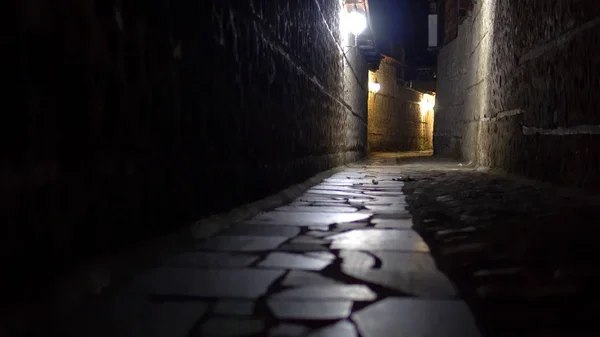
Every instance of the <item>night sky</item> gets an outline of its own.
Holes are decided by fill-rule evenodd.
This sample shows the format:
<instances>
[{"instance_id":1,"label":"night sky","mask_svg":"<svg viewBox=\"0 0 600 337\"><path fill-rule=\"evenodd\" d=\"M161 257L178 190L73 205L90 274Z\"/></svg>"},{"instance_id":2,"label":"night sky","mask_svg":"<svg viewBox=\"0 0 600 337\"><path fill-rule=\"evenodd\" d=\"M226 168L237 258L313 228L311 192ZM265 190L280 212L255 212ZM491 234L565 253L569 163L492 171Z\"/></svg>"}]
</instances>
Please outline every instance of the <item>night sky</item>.
<instances>
[{"instance_id":1,"label":"night sky","mask_svg":"<svg viewBox=\"0 0 600 337\"><path fill-rule=\"evenodd\" d=\"M402 45L406 48L406 64L414 66L429 66L435 64L435 55L431 52L427 50L428 38L427 32L428 28L427 18L428 12L428 0L370 0L371 17L372 25L376 35L374 36L379 43L386 39Z\"/></svg>"}]
</instances>

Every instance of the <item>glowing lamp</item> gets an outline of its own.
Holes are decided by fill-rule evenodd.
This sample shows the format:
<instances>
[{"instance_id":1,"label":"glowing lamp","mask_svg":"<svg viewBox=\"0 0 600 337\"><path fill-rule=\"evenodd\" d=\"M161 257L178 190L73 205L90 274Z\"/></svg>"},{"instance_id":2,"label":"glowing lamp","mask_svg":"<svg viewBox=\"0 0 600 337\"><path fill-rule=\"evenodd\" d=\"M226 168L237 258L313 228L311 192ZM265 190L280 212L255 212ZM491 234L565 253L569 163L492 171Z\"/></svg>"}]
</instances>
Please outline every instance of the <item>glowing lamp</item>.
<instances>
[{"instance_id":1,"label":"glowing lamp","mask_svg":"<svg viewBox=\"0 0 600 337\"><path fill-rule=\"evenodd\" d=\"M420 102L420 106L421 112L423 115L427 113L427 111L433 110L435 103L435 97L424 93L423 97Z\"/></svg>"},{"instance_id":2,"label":"glowing lamp","mask_svg":"<svg viewBox=\"0 0 600 337\"><path fill-rule=\"evenodd\" d=\"M353 34L357 36L363 32L367 27L367 20L365 15L357 11L353 11L348 13L344 21L344 30Z\"/></svg>"},{"instance_id":3,"label":"glowing lamp","mask_svg":"<svg viewBox=\"0 0 600 337\"><path fill-rule=\"evenodd\" d=\"M369 90L372 92L376 94L381 88L381 87L380 83L376 80L373 82L369 83Z\"/></svg>"}]
</instances>

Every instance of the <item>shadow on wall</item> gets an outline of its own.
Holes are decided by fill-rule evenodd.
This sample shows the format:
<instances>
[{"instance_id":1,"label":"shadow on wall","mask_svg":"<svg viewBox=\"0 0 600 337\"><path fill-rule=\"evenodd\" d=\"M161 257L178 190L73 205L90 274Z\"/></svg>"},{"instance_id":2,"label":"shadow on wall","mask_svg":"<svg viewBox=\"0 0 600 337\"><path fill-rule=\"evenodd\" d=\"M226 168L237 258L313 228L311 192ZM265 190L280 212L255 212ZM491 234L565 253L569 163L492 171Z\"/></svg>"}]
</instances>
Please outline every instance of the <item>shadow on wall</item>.
<instances>
[{"instance_id":1,"label":"shadow on wall","mask_svg":"<svg viewBox=\"0 0 600 337\"><path fill-rule=\"evenodd\" d=\"M0 295L11 295L10 302L17 302L16 289L23 286L22 278L31 280L31 288L41 292L40 282L96 257L116 254L152 237L172 232L194 220L263 197L324 170L362 158L366 154L367 124L367 65L352 52L345 58L338 25L344 9L340 1L136 1L54 1L22 1L16 6L17 32L10 35L12 61L8 81L15 84L7 98L14 100L16 120L1 133L6 151L0 151L0 220L5 230L0 247L5 274L10 283Z\"/></svg>"},{"instance_id":2,"label":"shadow on wall","mask_svg":"<svg viewBox=\"0 0 600 337\"><path fill-rule=\"evenodd\" d=\"M433 149L433 130L435 95L424 93L398 85L396 71L398 62L389 57L384 57L377 72L369 72L369 83L379 83L379 90L374 90L371 84L368 103L368 141L369 151L375 152L384 151L425 151Z\"/></svg>"}]
</instances>

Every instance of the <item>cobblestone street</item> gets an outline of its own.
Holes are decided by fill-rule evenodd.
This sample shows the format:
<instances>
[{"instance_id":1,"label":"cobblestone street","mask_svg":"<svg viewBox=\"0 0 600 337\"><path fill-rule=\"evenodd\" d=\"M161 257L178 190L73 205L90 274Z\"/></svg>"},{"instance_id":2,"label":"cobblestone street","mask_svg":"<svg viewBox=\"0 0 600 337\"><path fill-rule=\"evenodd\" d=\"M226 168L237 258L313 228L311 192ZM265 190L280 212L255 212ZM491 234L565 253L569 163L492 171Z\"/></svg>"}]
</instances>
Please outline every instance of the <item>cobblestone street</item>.
<instances>
[{"instance_id":1,"label":"cobblestone street","mask_svg":"<svg viewBox=\"0 0 600 337\"><path fill-rule=\"evenodd\" d=\"M402 171L412 179L403 186L409 208L413 216L414 228L427 242L440 269L453 280L462 295L470 305L485 336L596 336L599 304L597 286L600 279L597 248L599 208L597 200L582 191L567 190L528 180L483 172L454 163L442 165L432 157L403 160Z\"/></svg>"},{"instance_id":2,"label":"cobblestone street","mask_svg":"<svg viewBox=\"0 0 600 337\"><path fill-rule=\"evenodd\" d=\"M494 336L584 336L585 325L595 318L598 306L589 298L575 298L572 294L593 294L597 278L595 249L597 209L571 198L559 197L551 187L538 187L511 179L478 171L474 168L432 158L385 154L347 167L314 186L292 202L229 227L206 239L199 240L181 252L155 262L154 267L120 284L109 287L82 314L73 331L76 336L350 336L374 337L399 336L457 337Z\"/></svg>"}]
</instances>

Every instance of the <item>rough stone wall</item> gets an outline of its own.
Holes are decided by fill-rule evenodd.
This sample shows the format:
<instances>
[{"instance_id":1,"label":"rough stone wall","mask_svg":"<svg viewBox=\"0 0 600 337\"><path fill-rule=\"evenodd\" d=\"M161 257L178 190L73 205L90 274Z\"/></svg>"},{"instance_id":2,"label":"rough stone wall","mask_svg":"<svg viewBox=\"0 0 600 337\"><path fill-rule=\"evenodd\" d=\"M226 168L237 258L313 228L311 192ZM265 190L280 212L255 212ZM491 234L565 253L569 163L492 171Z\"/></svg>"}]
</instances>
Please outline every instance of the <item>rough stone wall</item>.
<instances>
[{"instance_id":1,"label":"rough stone wall","mask_svg":"<svg viewBox=\"0 0 600 337\"><path fill-rule=\"evenodd\" d=\"M456 37L459 23L459 0L445 0L444 5L444 39L443 43L447 43Z\"/></svg>"},{"instance_id":2,"label":"rough stone wall","mask_svg":"<svg viewBox=\"0 0 600 337\"><path fill-rule=\"evenodd\" d=\"M459 156L486 166L497 167L532 177L558 183L591 188L600 186L600 150L598 138L600 119L597 109L600 103L600 96L594 94L600 87L597 74L600 69L600 51L596 46L600 39L600 7L596 0L516 1L480 0L460 27L458 37L441 50L438 60L438 81L434 149L437 154Z\"/></svg>"},{"instance_id":3,"label":"rough stone wall","mask_svg":"<svg viewBox=\"0 0 600 337\"><path fill-rule=\"evenodd\" d=\"M13 65L4 79L12 83L6 104L15 108L12 123L3 123L0 192L1 221L6 231L2 243L2 256L16 267L39 271L40 267L70 266L78 258L113 253L146 237L170 231L202 216L224 210L267 195L318 172L360 158L366 154L367 90L367 70L361 58L353 54L343 57L339 27L340 1L301 0L191 1L24 0L14 8L18 24L10 42ZM18 259L27 255L32 265Z\"/></svg>"},{"instance_id":4,"label":"rough stone wall","mask_svg":"<svg viewBox=\"0 0 600 337\"><path fill-rule=\"evenodd\" d=\"M428 150L432 149L433 111L422 114L420 103L423 93L398 85L396 79L396 68L393 62L384 59L376 73L370 73L372 82L376 78L382 87L377 94L369 93L368 137L369 151L377 152L384 151L409 151Z\"/></svg>"}]
</instances>

